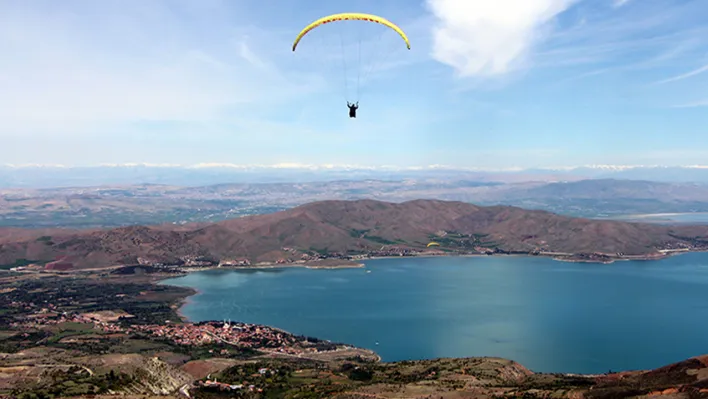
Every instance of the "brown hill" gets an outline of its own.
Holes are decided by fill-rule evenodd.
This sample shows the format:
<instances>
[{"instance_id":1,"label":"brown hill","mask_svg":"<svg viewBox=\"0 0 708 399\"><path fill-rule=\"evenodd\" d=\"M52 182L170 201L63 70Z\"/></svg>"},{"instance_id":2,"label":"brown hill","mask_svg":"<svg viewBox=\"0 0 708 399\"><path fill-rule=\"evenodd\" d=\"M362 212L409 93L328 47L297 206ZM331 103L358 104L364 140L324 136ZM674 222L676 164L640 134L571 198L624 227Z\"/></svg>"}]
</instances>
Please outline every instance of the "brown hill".
<instances>
[{"instance_id":1,"label":"brown hill","mask_svg":"<svg viewBox=\"0 0 708 399\"><path fill-rule=\"evenodd\" d=\"M50 236L47 232L17 231L0 231L0 264L11 264L18 259L42 261L52 260L59 256L70 256L78 267L97 267L138 262L138 257L166 263L178 262L187 258L203 257L214 260L245 258L251 261L274 261L281 258L299 259L304 253L368 253L395 248L423 250L431 239L439 242L444 250L469 252L485 248L499 252L542 252L622 254L640 256L656 255L660 249L685 248L694 249L707 247L708 226L667 226L565 217L543 211L532 211L506 206L481 207L466 203L431 200L418 200L401 203L390 203L371 200L352 201L325 201L312 203L272 214L252 216L205 225L172 227L164 225L152 227L134 226L109 230L77 231L58 230Z\"/></svg>"}]
</instances>

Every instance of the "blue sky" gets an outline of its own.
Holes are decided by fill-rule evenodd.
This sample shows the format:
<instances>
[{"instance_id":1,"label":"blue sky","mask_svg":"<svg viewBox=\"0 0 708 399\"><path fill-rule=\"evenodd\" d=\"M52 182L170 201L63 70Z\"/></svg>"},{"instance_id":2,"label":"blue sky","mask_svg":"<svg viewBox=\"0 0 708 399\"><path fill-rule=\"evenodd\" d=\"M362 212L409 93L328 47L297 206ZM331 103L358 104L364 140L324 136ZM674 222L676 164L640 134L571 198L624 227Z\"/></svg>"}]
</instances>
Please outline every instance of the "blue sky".
<instances>
[{"instance_id":1,"label":"blue sky","mask_svg":"<svg viewBox=\"0 0 708 399\"><path fill-rule=\"evenodd\" d=\"M86 165L113 163L195 164L200 163L259 164L451 165L488 168L569 166L589 164L687 165L708 163L708 8L703 0L424 0L357 0L352 10L343 1L149 0L38 0L24 1L0 0L0 141L0 163ZM367 23L324 26L305 37L294 54L290 48L296 33L311 21L333 12L367 12L385 16L406 31L413 47L409 52L394 32ZM348 119L345 98L355 99L358 75L360 104L358 119Z\"/></svg>"}]
</instances>

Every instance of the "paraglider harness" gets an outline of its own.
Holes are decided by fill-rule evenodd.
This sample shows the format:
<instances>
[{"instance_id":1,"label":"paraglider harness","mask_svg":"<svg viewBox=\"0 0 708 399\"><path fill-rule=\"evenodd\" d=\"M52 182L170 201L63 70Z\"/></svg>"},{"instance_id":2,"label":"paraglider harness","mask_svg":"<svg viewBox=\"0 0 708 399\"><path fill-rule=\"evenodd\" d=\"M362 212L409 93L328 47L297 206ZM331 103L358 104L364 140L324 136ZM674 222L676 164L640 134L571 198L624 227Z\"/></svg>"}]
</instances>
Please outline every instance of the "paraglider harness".
<instances>
[{"instance_id":1,"label":"paraglider harness","mask_svg":"<svg viewBox=\"0 0 708 399\"><path fill-rule=\"evenodd\" d=\"M347 106L349 107L349 117L352 118L356 118L356 111L358 108L358 101L354 104L350 104L352 103L347 102Z\"/></svg>"}]
</instances>

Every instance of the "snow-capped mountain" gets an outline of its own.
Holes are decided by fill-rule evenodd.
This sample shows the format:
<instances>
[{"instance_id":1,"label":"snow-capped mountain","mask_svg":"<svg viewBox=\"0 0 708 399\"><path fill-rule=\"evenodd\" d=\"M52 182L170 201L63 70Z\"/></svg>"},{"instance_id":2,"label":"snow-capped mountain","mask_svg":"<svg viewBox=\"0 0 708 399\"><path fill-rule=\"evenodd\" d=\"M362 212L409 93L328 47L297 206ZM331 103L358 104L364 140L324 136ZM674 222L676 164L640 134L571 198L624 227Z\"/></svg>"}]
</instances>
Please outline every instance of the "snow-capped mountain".
<instances>
[{"instance_id":1,"label":"snow-capped mountain","mask_svg":"<svg viewBox=\"0 0 708 399\"><path fill-rule=\"evenodd\" d=\"M683 166L633 165L592 165L572 167L542 167L531 169L513 167L502 169L468 168L444 165L410 166L384 166L293 164L253 165L210 163L191 165L129 163L125 164L108 164L93 166L74 166L33 164L0 166L0 187L36 187L91 186L110 184L140 184L144 183L186 186L197 186L227 183L297 182L370 179L387 180L398 180L410 178L431 179L452 179L507 182L514 181L550 181L606 178L674 182L708 182L708 166L696 165Z\"/></svg>"}]
</instances>

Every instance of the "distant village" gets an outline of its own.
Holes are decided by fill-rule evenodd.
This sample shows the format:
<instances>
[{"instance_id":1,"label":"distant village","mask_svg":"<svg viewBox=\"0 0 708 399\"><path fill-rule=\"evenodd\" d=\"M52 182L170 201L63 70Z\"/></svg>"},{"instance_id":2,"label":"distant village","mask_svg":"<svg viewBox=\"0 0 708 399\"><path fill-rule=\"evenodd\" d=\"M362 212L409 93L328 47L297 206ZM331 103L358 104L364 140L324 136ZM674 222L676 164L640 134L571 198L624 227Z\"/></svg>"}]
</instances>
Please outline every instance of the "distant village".
<instances>
[{"instance_id":1,"label":"distant village","mask_svg":"<svg viewBox=\"0 0 708 399\"><path fill-rule=\"evenodd\" d=\"M266 353L299 356L308 354L352 349L351 347L311 338L297 336L271 327L244 323L219 322L181 323L167 323L159 325L121 325L120 320L130 318L130 315L119 315L107 320L99 313L95 314L58 312L55 305L47 304L41 308L32 303L13 302L10 306L34 311L19 321L11 322L10 327L27 331L31 329L40 328L69 322L87 324L92 324L97 332L108 334L124 333L129 334L143 334L159 339L166 339L178 345L189 346L200 346L223 343L241 349L251 349ZM222 349L218 355L229 355L229 349Z\"/></svg>"}]
</instances>

